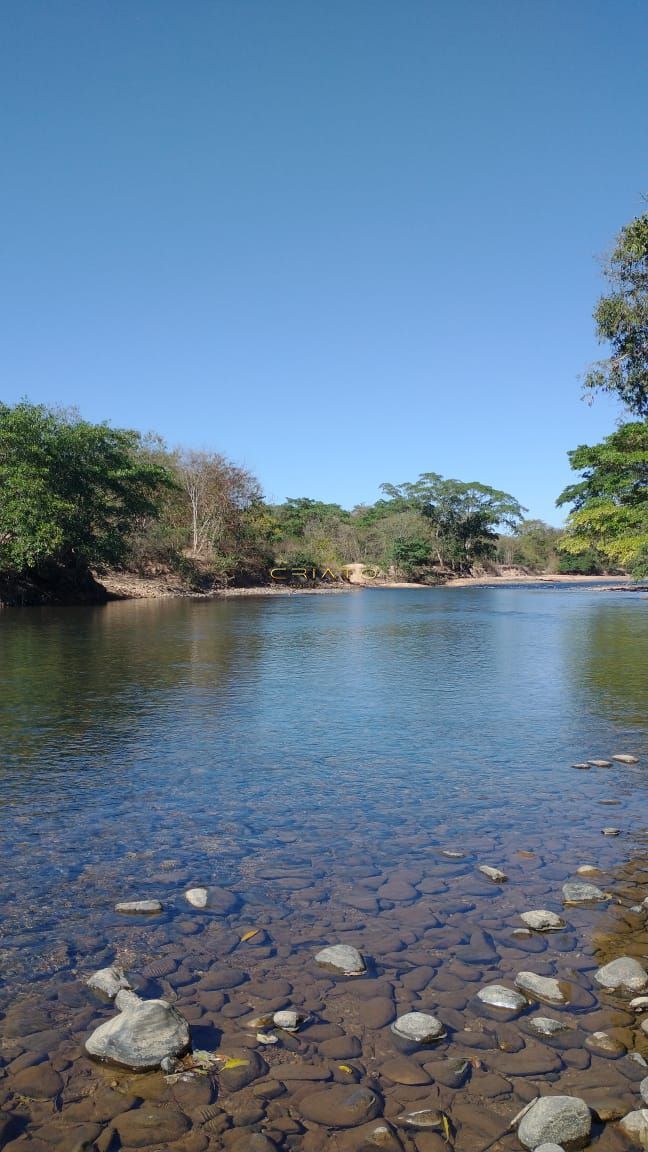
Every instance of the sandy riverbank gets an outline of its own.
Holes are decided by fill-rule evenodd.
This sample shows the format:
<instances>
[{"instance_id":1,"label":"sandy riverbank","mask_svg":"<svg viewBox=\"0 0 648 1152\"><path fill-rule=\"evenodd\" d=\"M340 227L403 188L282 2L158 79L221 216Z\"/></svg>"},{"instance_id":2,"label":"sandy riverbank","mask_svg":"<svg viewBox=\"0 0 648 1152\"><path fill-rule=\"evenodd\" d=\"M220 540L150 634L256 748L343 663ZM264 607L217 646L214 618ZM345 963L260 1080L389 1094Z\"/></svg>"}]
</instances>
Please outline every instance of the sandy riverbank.
<instances>
[{"instance_id":1,"label":"sandy riverbank","mask_svg":"<svg viewBox=\"0 0 648 1152\"><path fill-rule=\"evenodd\" d=\"M275 583L271 585L215 589L207 592L192 592L169 576L146 577L128 573L107 573L98 578L113 599L224 598L260 596L324 595L370 589L429 589L434 586L414 582L365 580L357 578L350 582L332 583L315 587L308 587ZM537 575L484 575L452 579L439 587L462 587L535 585L539 584L582 585L600 584L603 579L606 587L636 591L646 590L628 583L627 577L619 576Z\"/></svg>"}]
</instances>

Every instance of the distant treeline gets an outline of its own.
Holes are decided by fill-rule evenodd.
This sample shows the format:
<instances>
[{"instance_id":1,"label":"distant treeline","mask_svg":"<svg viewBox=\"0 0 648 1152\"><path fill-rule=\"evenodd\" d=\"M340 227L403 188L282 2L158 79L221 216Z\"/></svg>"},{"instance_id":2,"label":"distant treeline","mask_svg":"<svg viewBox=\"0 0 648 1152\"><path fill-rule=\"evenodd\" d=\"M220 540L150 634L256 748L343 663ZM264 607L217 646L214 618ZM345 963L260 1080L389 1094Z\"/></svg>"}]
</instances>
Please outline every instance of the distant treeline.
<instances>
[{"instance_id":1,"label":"distant treeline","mask_svg":"<svg viewBox=\"0 0 648 1152\"><path fill-rule=\"evenodd\" d=\"M61 592L60 599L93 598L91 571L98 575L114 569L150 575L173 572L188 589L202 590L230 585L267 583L273 565L337 570L353 562L367 563L394 577L436 583L495 562L539 572L601 572L607 567L604 556L591 549L573 555L561 550L562 532L537 520L524 520L524 509L515 498L481 483L445 479L430 471L411 483L382 485L383 496L374 504L346 510L339 505L299 496L274 506L265 502L257 477L220 454L168 448L159 437L87 422L74 410L49 408L23 401L13 406L0 405L0 590L22 585Z\"/></svg>"}]
</instances>

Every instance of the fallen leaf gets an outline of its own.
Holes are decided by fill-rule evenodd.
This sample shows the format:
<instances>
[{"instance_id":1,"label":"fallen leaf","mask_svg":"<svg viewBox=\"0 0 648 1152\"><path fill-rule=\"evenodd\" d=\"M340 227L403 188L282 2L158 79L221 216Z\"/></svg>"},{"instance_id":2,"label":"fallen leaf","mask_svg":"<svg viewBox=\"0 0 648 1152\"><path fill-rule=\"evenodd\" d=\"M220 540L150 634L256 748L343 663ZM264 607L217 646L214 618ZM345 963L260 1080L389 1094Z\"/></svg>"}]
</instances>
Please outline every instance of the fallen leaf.
<instances>
[{"instance_id":1,"label":"fallen leaf","mask_svg":"<svg viewBox=\"0 0 648 1152\"><path fill-rule=\"evenodd\" d=\"M223 1070L229 1070L241 1067L247 1066L250 1062L248 1060L240 1058L227 1058L223 1066Z\"/></svg>"},{"instance_id":2,"label":"fallen leaf","mask_svg":"<svg viewBox=\"0 0 648 1152\"><path fill-rule=\"evenodd\" d=\"M346 1073L352 1073L353 1069L349 1066L345 1064L341 1064L338 1066L339 1070L340 1070Z\"/></svg>"},{"instance_id":3,"label":"fallen leaf","mask_svg":"<svg viewBox=\"0 0 648 1152\"><path fill-rule=\"evenodd\" d=\"M259 933L260 929L256 928L248 931L244 933L242 937L240 938L240 942L245 942L251 939Z\"/></svg>"}]
</instances>

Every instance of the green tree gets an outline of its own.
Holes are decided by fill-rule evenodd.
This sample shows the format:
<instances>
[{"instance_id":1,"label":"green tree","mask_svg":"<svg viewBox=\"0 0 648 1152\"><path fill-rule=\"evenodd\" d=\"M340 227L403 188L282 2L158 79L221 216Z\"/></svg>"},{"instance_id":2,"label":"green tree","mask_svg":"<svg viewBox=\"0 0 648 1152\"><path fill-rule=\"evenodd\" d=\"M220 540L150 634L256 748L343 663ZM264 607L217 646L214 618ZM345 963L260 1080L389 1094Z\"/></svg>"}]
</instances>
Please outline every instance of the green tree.
<instances>
[{"instance_id":1,"label":"green tree","mask_svg":"<svg viewBox=\"0 0 648 1152\"><path fill-rule=\"evenodd\" d=\"M73 411L57 410L23 401L13 407L0 403L0 567L6 571L24 572L51 564L83 570L95 566L120 564L129 552L129 534L139 518L156 516L158 492L173 482L167 469L152 458L138 432L85 422Z\"/></svg>"},{"instance_id":2,"label":"green tree","mask_svg":"<svg viewBox=\"0 0 648 1152\"><path fill-rule=\"evenodd\" d=\"M612 566L623 568L638 578L648 575L648 422L633 422L621 426L601 443L593 446L582 445L568 454L572 468L582 473L581 481L567 487L557 501L558 505L573 504L560 549L571 555L593 548L604 555Z\"/></svg>"},{"instance_id":3,"label":"green tree","mask_svg":"<svg viewBox=\"0 0 648 1152\"><path fill-rule=\"evenodd\" d=\"M604 271L613 291L600 299L594 313L599 341L610 343L611 356L593 365L586 375L584 383L587 389L616 393L626 407L634 416L648 418L648 213L644 213L622 229L613 252L606 263Z\"/></svg>"},{"instance_id":4,"label":"green tree","mask_svg":"<svg viewBox=\"0 0 648 1152\"><path fill-rule=\"evenodd\" d=\"M468 572L474 563L495 556L497 542L497 527L503 526L513 529L521 522L525 509L510 495L477 482L464 482L444 478L435 473L423 473L416 482L397 485L385 484L381 486L395 510L402 511L409 509L418 512L430 526L433 543L432 549L439 565L449 567L456 572Z\"/></svg>"}]
</instances>

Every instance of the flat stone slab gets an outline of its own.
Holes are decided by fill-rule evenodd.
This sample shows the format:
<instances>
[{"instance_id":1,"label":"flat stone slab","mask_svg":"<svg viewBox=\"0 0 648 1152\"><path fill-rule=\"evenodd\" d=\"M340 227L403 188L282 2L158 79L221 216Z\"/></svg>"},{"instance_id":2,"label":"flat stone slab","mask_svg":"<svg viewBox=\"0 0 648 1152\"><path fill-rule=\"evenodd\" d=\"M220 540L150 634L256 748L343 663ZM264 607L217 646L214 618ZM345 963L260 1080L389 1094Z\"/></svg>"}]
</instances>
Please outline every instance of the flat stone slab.
<instances>
[{"instance_id":1,"label":"flat stone slab","mask_svg":"<svg viewBox=\"0 0 648 1152\"><path fill-rule=\"evenodd\" d=\"M413 1042L423 1044L442 1039L446 1034L445 1026L433 1015L421 1012L412 1012L398 1016L395 1022L391 1025L391 1029L397 1036Z\"/></svg>"},{"instance_id":2,"label":"flat stone slab","mask_svg":"<svg viewBox=\"0 0 648 1152\"><path fill-rule=\"evenodd\" d=\"M162 911L162 905L160 901L155 899L143 899L145 900L121 901L115 904L115 912L122 914L130 914L134 915L141 914L147 915L158 914Z\"/></svg>"},{"instance_id":3,"label":"flat stone slab","mask_svg":"<svg viewBox=\"0 0 648 1152\"><path fill-rule=\"evenodd\" d=\"M567 1003L567 999L561 989L558 980L548 977L544 977L528 971L523 971L518 973L515 979L516 986L533 997L550 1003L563 1004Z\"/></svg>"},{"instance_id":4,"label":"flat stone slab","mask_svg":"<svg viewBox=\"0 0 648 1152\"><path fill-rule=\"evenodd\" d=\"M630 957L624 956L610 962L597 970L594 974L594 978L599 985L610 990L623 990L635 993L642 992L648 985L648 973L639 961Z\"/></svg>"},{"instance_id":5,"label":"flat stone slab","mask_svg":"<svg viewBox=\"0 0 648 1152\"><path fill-rule=\"evenodd\" d=\"M572 904L601 902L609 900L609 896L604 893L595 885L579 882L568 882L563 885L562 890L565 903Z\"/></svg>"},{"instance_id":6,"label":"flat stone slab","mask_svg":"<svg viewBox=\"0 0 648 1152\"><path fill-rule=\"evenodd\" d=\"M345 975L359 975L365 972L366 966L363 958L360 953L355 947L344 944L338 944L325 947L316 954L315 961L322 966L341 972Z\"/></svg>"},{"instance_id":7,"label":"flat stone slab","mask_svg":"<svg viewBox=\"0 0 648 1152\"><path fill-rule=\"evenodd\" d=\"M568 1152L582 1147L588 1142L591 1130L591 1113L586 1103L581 1098L566 1096L547 1096L536 1100L522 1118L517 1129L518 1138L525 1148L533 1152L544 1143L556 1143Z\"/></svg>"},{"instance_id":8,"label":"flat stone slab","mask_svg":"<svg viewBox=\"0 0 648 1152\"><path fill-rule=\"evenodd\" d=\"M612 756L612 760L622 764L631 765L639 763L639 759L636 755L622 753L620 754L616 754Z\"/></svg>"}]
</instances>

